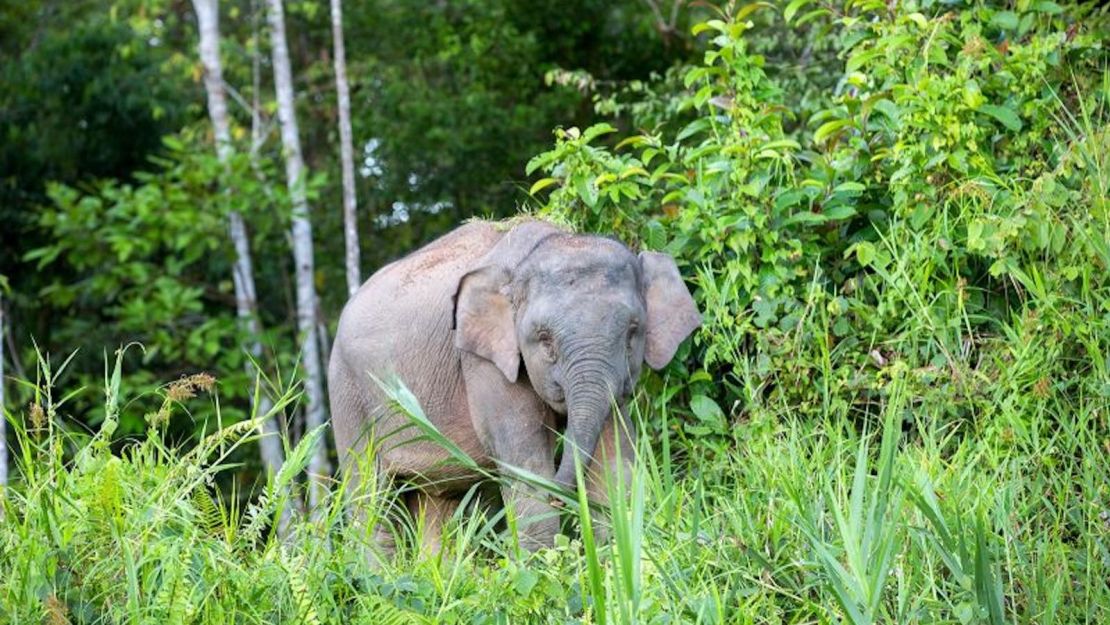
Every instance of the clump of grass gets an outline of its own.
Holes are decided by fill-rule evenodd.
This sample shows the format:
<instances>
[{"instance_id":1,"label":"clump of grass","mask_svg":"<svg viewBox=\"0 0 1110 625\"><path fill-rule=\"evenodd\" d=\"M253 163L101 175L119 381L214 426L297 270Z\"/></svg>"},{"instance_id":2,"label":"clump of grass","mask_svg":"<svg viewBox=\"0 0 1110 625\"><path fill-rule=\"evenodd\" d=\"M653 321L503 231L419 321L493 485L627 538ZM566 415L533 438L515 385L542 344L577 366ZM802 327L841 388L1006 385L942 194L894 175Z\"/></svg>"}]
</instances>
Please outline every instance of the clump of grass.
<instances>
[{"instance_id":1,"label":"clump of grass","mask_svg":"<svg viewBox=\"0 0 1110 625\"><path fill-rule=\"evenodd\" d=\"M39 388L45 423L33 424L31 409L8 419L15 426L16 480L1 496L6 516L0 535L0 623L214 623L241 622L353 623L766 623L795 622L906 623L1100 622L1110 616L1107 504L1106 411L1102 401L1056 398L1053 410L1027 411L1015 403L994 418L1022 425L1002 450L996 437L958 436L938 408L917 403L902 378L894 375L881 405L863 419L875 433L859 432L859 420L831 413L823 423L783 414L737 429L730 454L672 462L668 427L661 442L638 438L639 461L631 477L610 479L608 506L587 501L584 490L562 494L570 526L554 547L529 556L514 549L513 528L501 511L482 511L476 489L448 524L441 553L428 555L405 539L394 558L373 558L375 528L389 519L404 539L422 530L394 511L395 485L339 476L316 514L296 510L282 536L276 530L291 497L303 484L308 458L327 430L311 431L288 453L285 467L266 484L218 488L260 434L260 422L294 406L297 389L282 390L271 413L224 426L187 445L169 446L158 429L179 416L178 401L196 417L219 423L218 384L193 384L188 392L177 390L164 418L152 420L147 435L121 440L110 437L107 423L92 437L71 432L50 387ZM105 376L106 404L120 411L139 409L144 399L118 396L119 359ZM430 441L441 436L421 414L418 402L398 387L395 397ZM173 384L152 397L160 408L168 401ZM633 411L639 422L666 416ZM355 506L362 512L360 524L348 512ZM43 381L57 378L45 363ZM599 526L610 538L594 539Z\"/></svg>"}]
</instances>

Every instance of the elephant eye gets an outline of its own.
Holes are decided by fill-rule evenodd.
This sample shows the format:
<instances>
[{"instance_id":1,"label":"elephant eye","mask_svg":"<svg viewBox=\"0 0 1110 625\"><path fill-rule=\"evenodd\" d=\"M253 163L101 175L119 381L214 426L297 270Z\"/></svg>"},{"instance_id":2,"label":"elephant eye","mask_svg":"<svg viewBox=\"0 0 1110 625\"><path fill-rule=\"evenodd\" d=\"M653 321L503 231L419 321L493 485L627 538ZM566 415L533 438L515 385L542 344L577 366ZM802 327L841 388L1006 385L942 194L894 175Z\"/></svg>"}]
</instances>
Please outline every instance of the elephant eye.
<instances>
[{"instance_id":1,"label":"elephant eye","mask_svg":"<svg viewBox=\"0 0 1110 625\"><path fill-rule=\"evenodd\" d=\"M628 331L627 337L628 347L631 348L634 339L639 335L640 331L640 326L638 321L633 321L630 325Z\"/></svg>"},{"instance_id":2,"label":"elephant eye","mask_svg":"<svg viewBox=\"0 0 1110 625\"><path fill-rule=\"evenodd\" d=\"M554 339L550 331L546 329L539 329L536 334L536 339L542 346L548 358L553 362L556 360L556 353Z\"/></svg>"}]
</instances>

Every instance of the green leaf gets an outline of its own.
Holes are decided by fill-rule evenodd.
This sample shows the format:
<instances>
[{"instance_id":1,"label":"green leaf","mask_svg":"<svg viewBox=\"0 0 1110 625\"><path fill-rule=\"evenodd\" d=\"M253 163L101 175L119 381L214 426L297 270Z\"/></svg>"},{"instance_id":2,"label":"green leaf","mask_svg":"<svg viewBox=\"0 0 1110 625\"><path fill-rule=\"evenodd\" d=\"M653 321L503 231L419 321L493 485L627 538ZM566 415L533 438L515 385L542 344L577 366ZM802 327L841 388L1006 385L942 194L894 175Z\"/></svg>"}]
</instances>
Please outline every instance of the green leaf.
<instances>
[{"instance_id":1,"label":"green leaf","mask_svg":"<svg viewBox=\"0 0 1110 625\"><path fill-rule=\"evenodd\" d=\"M775 210L780 211L786 208L796 205L805 198L805 193L800 190L790 190L779 195L775 200Z\"/></svg>"},{"instance_id":2,"label":"green leaf","mask_svg":"<svg viewBox=\"0 0 1110 625\"><path fill-rule=\"evenodd\" d=\"M637 146L646 142L647 138L642 135L632 135L623 139L614 146L614 150L618 150L627 146Z\"/></svg>"},{"instance_id":3,"label":"green leaf","mask_svg":"<svg viewBox=\"0 0 1110 625\"><path fill-rule=\"evenodd\" d=\"M743 20L749 15L762 8L775 8L770 3L764 2L756 2L746 5L738 10L734 18L734 21L739 22Z\"/></svg>"},{"instance_id":4,"label":"green leaf","mask_svg":"<svg viewBox=\"0 0 1110 625\"><path fill-rule=\"evenodd\" d=\"M711 29L719 32L723 32L727 29L727 25L722 20L714 19L696 24L691 30L692 34L696 36L705 31Z\"/></svg>"},{"instance_id":5,"label":"green leaf","mask_svg":"<svg viewBox=\"0 0 1110 625\"><path fill-rule=\"evenodd\" d=\"M513 585L515 592L523 597L527 597L535 586L539 579L538 575L529 569L523 568L516 573Z\"/></svg>"},{"instance_id":6,"label":"green leaf","mask_svg":"<svg viewBox=\"0 0 1110 625\"><path fill-rule=\"evenodd\" d=\"M549 178L543 178L535 182L529 189L529 195L534 195L539 191L558 182L558 179L547 177Z\"/></svg>"},{"instance_id":7,"label":"green leaf","mask_svg":"<svg viewBox=\"0 0 1110 625\"><path fill-rule=\"evenodd\" d=\"M982 105L978 110L994 118L1001 123L1008 129L1017 133L1024 126L1016 111L1008 107L992 105Z\"/></svg>"},{"instance_id":8,"label":"green leaf","mask_svg":"<svg viewBox=\"0 0 1110 625\"><path fill-rule=\"evenodd\" d=\"M647 177L650 175L646 170L638 166L633 166L625 169L619 174L619 179L623 180L636 175Z\"/></svg>"},{"instance_id":9,"label":"green leaf","mask_svg":"<svg viewBox=\"0 0 1110 625\"><path fill-rule=\"evenodd\" d=\"M720 423L724 420L724 416L723 412L717 403L712 399L704 395L698 395L691 396L690 405L691 410L700 421L710 423Z\"/></svg>"},{"instance_id":10,"label":"green leaf","mask_svg":"<svg viewBox=\"0 0 1110 625\"><path fill-rule=\"evenodd\" d=\"M810 211L802 211L792 215L783 221L783 226L799 224L819 224L827 222L828 218L824 214L820 214Z\"/></svg>"},{"instance_id":11,"label":"green leaf","mask_svg":"<svg viewBox=\"0 0 1110 625\"><path fill-rule=\"evenodd\" d=\"M796 150L800 150L801 148L800 144L796 141L792 139L778 139L780 140L771 141L760 146L760 149L769 150L778 150L783 149Z\"/></svg>"},{"instance_id":12,"label":"green leaf","mask_svg":"<svg viewBox=\"0 0 1110 625\"><path fill-rule=\"evenodd\" d=\"M645 230L643 238L643 242L646 249L655 250L662 250L666 243L666 234L662 224L658 221L652 218L645 226Z\"/></svg>"},{"instance_id":13,"label":"green leaf","mask_svg":"<svg viewBox=\"0 0 1110 625\"><path fill-rule=\"evenodd\" d=\"M607 123L600 123L589 127L583 132L582 139L582 143L587 144L591 142L595 138L607 134L613 133L617 131L613 126Z\"/></svg>"},{"instance_id":14,"label":"green leaf","mask_svg":"<svg viewBox=\"0 0 1110 625\"><path fill-rule=\"evenodd\" d=\"M559 150L552 150L541 154L540 154L530 159L526 165L525 171L526 175L530 176L535 171L539 168L551 163L559 156Z\"/></svg>"},{"instance_id":15,"label":"green leaf","mask_svg":"<svg viewBox=\"0 0 1110 625\"><path fill-rule=\"evenodd\" d=\"M598 198L598 190L594 180L590 178L580 178L575 186L576 191L579 196L588 207L592 208L596 206Z\"/></svg>"},{"instance_id":16,"label":"green leaf","mask_svg":"<svg viewBox=\"0 0 1110 625\"><path fill-rule=\"evenodd\" d=\"M880 112L894 122L900 122L901 110L893 101L883 98L876 101L873 106L874 110Z\"/></svg>"},{"instance_id":17,"label":"green leaf","mask_svg":"<svg viewBox=\"0 0 1110 625\"><path fill-rule=\"evenodd\" d=\"M842 183L833 189L833 193L858 193L863 192L866 188L863 184L853 181L850 181Z\"/></svg>"},{"instance_id":18,"label":"green leaf","mask_svg":"<svg viewBox=\"0 0 1110 625\"><path fill-rule=\"evenodd\" d=\"M814 141L817 143L822 143L829 137L840 130L851 124L851 120L841 119L839 120L834 120L821 125L814 134Z\"/></svg>"},{"instance_id":19,"label":"green leaf","mask_svg":"<svg viewBox=\"0 0 1110 625\"><path fill-rule=\"evenodd\" d=\"M699 118L687 125L676 137L676 141L681 142L697 133L707 129L710 125L710 120L706 118Z\"/></svg>"},{"instance_id":20,"label":"green leaf","mask_svg":"<svg viewBox=\"0 0 1110 625\"><path fill-rule=\"evenodd\" d=\"M1016 13L1009 11L1001 11L996 13L991 17L990 22L991 25L1003 30L1013 30L1017 28L1019 24L1019 19Z\"/></svg>"},{"instance_id":21,"label":"green leaf","mask_svg":"<svg viewBox=\"0 0 1110 625\"><path fill-rule=\"evenodd\" d=\"M869 266L875 258L876 254L876 249L872 243L865 241L861 241L854 246L854 249L857 260L862 266Z\"/></svg>"},{"instance_id":22,"label":"green leaf","mask_svg":"<svg viewBox=\"0 0 1110 625\"><path fill-rule=\"evenodd\" d=\"M1033 4L1031 10L1034 12L1047 13L1045 14L1055 15L1063 12L1065 10L1060 5L1049 0L1041 0Z\"/></svg>"},{"instance_id":23,"label":"green leaf","mask_svg":"<svg viewBox=\"0 0 1110 625\"><path fill-rule=\"evenodd\" d=\"M824 15L831 15L830 9L820 8L811 11L797 20L794 26L799 27L808 22L816 19Z\"/></svg>"},{"instance_id":24,"label":"green leaf","mask_svg":"<svg viewBox=\"0 0 1110 625\"><path fill-rule=\"evenodd\" d=\"M851 56L846 63L846 70L849 72L854 72L871 60L880 56L886 51L883 49L873 49L857 53Z\"/></svg>"},{"instance_id":25,"label":"green leaf","mask_svg":"<svg viewBox=\"0 0 1110 625\"><path fill-rule=\"evenodd\" d=\"M801 8L813 1L814 0L792 0L786 7L783 13L783 17L786 22L789 23Z\"/></svg>"},{"instance_id":26,"label":"green leaf","mask_svg":"<svg viewBox=\"0 0 1110 625\"><path fill-rule=\"evenodd\" d=\"M857 214L856 210L853 206L847 205L841 205L827 210L823 213L825 218L828 220L840 220L849 218Z\"/></svg>"}]
</instances>

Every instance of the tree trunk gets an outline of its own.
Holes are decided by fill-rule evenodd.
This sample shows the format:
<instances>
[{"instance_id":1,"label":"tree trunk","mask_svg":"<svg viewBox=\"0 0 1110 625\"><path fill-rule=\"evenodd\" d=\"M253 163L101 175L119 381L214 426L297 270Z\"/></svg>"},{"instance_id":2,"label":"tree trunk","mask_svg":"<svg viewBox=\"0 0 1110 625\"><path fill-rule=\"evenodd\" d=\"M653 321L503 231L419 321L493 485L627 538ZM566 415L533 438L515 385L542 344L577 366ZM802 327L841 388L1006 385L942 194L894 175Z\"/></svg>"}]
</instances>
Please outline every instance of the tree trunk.
<instances>
[{"instance_id":1,"label":"tree trunk","mask_svg":"<svg viewBox=\"0 0 1110 625\"><path fill-rule=\"evenodd\" d=\"M218 158L224 164L232 152L229 120L219 52L218 0L194 0L199 29L199 52L205 70L204 79L207 96L209 116L213 125ZM247 349L256 362L260 362L263 354L260 325L256 312L256 292L248 234L242 216L235 210L229 213L229 232L236 254L233 270L233 281L235 289L237 314L244 332ZM263 423L264 436L260 441L260 451L263 463L269 473L276 475L283 463L284 457L278 425L272 418ZM258 405L254 407L257 414L266 414L273 406L268 396L260 395ZM254 378L255 372L251 363L246 364L247 377Z\"/></svg>"},{"instance_id":2,"label":"tree trunk","mask_svg":"<svg viewBox=\"0 0 1110 625\"><path fill-rule=\"evenodd\" d=\"M346 253L346 270L349 295L353 296L360 285L360 255L356 211L357 204L356 197L353 157L353 144L350 114L350 97L347 77L342 20L342 0L331 0L331 9L334 55L334 66L337 95L343 193L343 206Z\"/></svg>"},{"instance_id":3,"label":"tree trunk","mask_svg":"<svg viewBox=\"0 0 1110 625\"><path fill-rule=\"evenodd\" d=\"M285 158L287 180L292 206L292 232L297 298L297 321L305 379L305 431L310 431L325 422L324 398L321 361L316 329L317 296L314 283L314 256L311 225L305 187L305 172L294 105L294 91L285 28L282 0L267 0L269 9L267 16L270 30L272 59L280 129ZM322 496L322 480L330 474L326 445L320 445L309 464L310 483L309 494L309 510L315 510Z\"/></svg>"},{"instance_id":4,"label":"tree trunk","mask_svg":"<svg viewBox=\"0 0 1110 625\"><path fill-rule=\"evenodd\" d=\"M7 483L7 476L8 458L6 436L6 420L4 410L5 401L4 388L4 361L3 357L4 351L3 347L4 343L4 315L3 294L0 290L0 492ZM2 518L4 508L0 507L0 518Z\"/></svg>"}]
</instances>

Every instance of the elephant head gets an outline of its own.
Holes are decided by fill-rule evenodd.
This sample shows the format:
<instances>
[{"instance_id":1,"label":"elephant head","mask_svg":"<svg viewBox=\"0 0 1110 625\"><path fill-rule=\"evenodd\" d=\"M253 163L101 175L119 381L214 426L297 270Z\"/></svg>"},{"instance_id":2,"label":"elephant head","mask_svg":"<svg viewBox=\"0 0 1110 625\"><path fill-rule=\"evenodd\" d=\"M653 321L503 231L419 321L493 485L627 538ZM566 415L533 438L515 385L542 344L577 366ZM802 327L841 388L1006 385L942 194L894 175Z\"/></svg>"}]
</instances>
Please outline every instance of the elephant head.
<instances>
[{"instance_id":1,"label":"elephant head","mask_svg":"<svg viewBox=\"0 0 1110 625\"><path fill-rule=\"evenodd\" d=\"M534 223L516 228L479 265L460 280L455 300L456 346L494 363L510 383L518 380L521 359L531 388L553 409L567 417L566 448L554 479L564 486L574 485L575 453L584 461L593 454L606 419L610 418L614 399L623 407L632 393L644 362L656 370L669 363L680 343L700 324L700 316L671 256L654 252L633 253L618 241L596 236L577 235Z\"/></svg>"}]
</instances>

